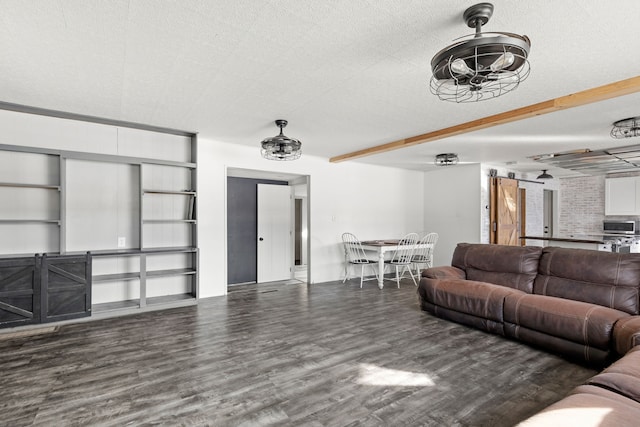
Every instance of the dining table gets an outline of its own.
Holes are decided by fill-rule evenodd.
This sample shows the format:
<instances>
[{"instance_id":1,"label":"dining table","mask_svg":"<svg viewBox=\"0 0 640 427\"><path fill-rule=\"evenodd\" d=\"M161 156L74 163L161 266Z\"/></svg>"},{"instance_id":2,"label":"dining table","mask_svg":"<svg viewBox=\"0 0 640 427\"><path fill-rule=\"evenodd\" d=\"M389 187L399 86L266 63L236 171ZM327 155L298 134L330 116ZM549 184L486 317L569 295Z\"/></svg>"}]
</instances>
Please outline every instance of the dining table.
<instances>
[{"instance_id":1,"label":"dining table","mask_svg":"<svg viewBox=\"0 0 640 427\"><path fill-rule=\"evenodd\" d=\"M374 251L377 253L378 267L378 287L383 290L384 284L385 257L385 253L394 251L398 248L399 240L397 239L387 239L385 240L375 240L361 241L362 248L366 251ZM424 248L428 244L416 244L414 248Z\"/></svg>"}]
</instances>

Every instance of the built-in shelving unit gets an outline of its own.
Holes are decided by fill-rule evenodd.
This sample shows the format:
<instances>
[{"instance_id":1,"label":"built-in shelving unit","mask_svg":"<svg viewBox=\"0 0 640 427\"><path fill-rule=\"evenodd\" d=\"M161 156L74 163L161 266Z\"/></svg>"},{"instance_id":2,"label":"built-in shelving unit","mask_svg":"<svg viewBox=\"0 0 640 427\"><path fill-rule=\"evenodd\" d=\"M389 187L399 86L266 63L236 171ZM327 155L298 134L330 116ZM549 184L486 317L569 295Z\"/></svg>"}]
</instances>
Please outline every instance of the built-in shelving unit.
<instances>
[{"instance_id":1,"label":"built-in shelving unit","mask_svg":"<svg viewBox=\"0 0 640 427\"><path fill-rule=\"evenodd\" d=\"M61 203L62 186L60 174L60 156L37 152L0 151L0 207L0 233L3 237L0 241L0 254L59 252L61 236Z\"/></svg>"},{"instance_id":2,"label":"built-in shelving unit","mask_svg":"<svg viewBox=\"0 0 640 427\"><path fill-rule=\"evenodd\" d=\"M167 248L143 250L117 251L102 251L91 253L95 264L99 264L101 260L114 261L122 267L133 265L137 267L136 271L125 271L117 273L99 274L93 274L93 283L97 288L111 284L118 286L124 282L135 281L133 297L119 300L100 303L93 306L93 314L117 311L146 308L161 304L170 304L178 301L182 305L196 302L197 296L198 272L198 248ZM163 290L167 295L160 295L148 296L154 285L154 279L164 279L177 276L181 276L188 279L184 282L176 283L172 282L170 286L165 285ZM156 269L152 258L162 256L169 259L161 260L160 264L166 263L177 267L171 268ZM123 259L136 262L116 262Z\"/></svg>"},{"instance_id":3,"label":"built-in shelving unit","mask_svg":"<svg viewBox=\"0 0 640 427\"><path fill-rule=\"evenodd\" d=\"M85 138L89 127L96 132L96 144L79 140L77 147L93 146L97 152L77 151L30 146L21 141L19 145L0 144L0 232L0 260L39 254L55 257L90 254L88 299L90 316L107 316L124 314L137 311L196 304L198 297L198 256L196 201L197 196L196 167L196 134L114 122L103 123L97 125L79 125ZM50 122L53 139L58 138L61 146L65 146L62 134L74 135L72 121ZM104 144L110 138L114 138L112 151ZM55 298L65 295L63 290L54 289ZM0 295L0 307L4 302L5 295ZM61 136L55 135L59 125Z\"/></svg>"},{"instance_id":4,"label":"built-in shelving unit","mask_svg":"<svg viewBox=\"0 0 640 427\"><path fill-rule=\"evenodd\" d=\"M142 188L141 193L141 240L143 249L159 247L197 247L196 190L196 169L189 163L169 165L164 165L144 163L141 167L140 178Z\"/></svg>"}]
</instances>

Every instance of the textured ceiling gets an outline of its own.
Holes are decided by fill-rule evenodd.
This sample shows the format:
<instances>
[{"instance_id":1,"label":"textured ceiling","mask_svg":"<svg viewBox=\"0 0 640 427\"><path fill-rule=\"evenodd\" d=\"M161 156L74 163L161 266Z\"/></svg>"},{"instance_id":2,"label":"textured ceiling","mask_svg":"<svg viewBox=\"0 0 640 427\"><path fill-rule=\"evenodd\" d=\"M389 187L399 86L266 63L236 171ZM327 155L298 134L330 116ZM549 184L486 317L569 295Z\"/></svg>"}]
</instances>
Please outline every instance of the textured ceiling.
<instances>
[{"instance_id":1,"label":"textured ceiling","mask_svg":"<svg viewBox=\"0 0 640 427\"><path fill-rule=\"evenodd\" d=\"M431 57L454 39L472 32L461 19L464 9L477 2L456 0L406 1L359 0L341 1L273 0L197 1L141 0L4 0L0 1L0 101L199 132L202 138L256 146L265 137L278 133L273 121L281 117L290 121L285 133L303 141L303 154L330 157L427 132L616 81L640 75L639 3L635 0L607 2L588 0L565 0L493 1L495 12L485 30L524 33L532 40L530 77L515 91L500 98L473 104L442 103L428 91ZM524 160L527 156L577 148L599 148L622 145L608 136L612 121L640 114L640 96L629 96L357 160L427 170L438 152L457 152L463 161L499 164L516 161L513 170L530 171L541 168Z\"/></svg>"}]
</instances>

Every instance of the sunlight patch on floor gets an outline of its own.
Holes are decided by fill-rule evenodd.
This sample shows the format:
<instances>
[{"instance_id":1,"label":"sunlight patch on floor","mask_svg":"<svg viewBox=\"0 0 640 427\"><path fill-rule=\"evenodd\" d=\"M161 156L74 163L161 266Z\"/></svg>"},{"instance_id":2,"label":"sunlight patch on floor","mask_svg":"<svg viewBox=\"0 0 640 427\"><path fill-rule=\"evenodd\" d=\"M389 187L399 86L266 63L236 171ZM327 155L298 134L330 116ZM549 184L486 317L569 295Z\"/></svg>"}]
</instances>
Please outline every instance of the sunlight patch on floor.
<instances>
[{"instance_id":1,"label":"sunlight patch on floor","mask_svg":"<svg viewBox=\"0 0 640 427\"><path fill-rule=\"evenodd\" d=\"M364 364L360 365L358 384L378 386L411 386L415 387L434 386L435 382L426 374L380 367L372 364Z\"/></svg>"},{"instance_id":2,"label":"sunlight patch on floor","mask_svg":"<svg viewBox=\"0 0 640 427\"><path fill-rule=\"evenodd\" d=\"M534 426L569 426L592 427L597 427L601 425L609 413L612 412L612 408L600 407L572 407L552 410L538 414L518 425L524 427L529 425Z\"/></svg>"}]
</instances>

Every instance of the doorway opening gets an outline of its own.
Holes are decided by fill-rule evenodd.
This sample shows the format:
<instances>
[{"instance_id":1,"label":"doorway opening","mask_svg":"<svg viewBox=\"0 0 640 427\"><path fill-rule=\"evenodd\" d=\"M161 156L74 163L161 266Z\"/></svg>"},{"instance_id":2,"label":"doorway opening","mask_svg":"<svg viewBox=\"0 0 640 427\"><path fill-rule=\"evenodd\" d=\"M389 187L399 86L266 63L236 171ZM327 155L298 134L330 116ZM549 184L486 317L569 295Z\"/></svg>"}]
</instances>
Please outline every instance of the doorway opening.
<instances>
[{"instance_id":1,"label":"doorway opening","mask_svg":"<svg viewBox=\"0 0 640 427\"><path fill-rule=\"evenodd\" d=\"M306 280L307 270L307 263L308 253L307 249L308 245L308 231L307 198L306 196L296 196L294 200L294 221L295 225L294 232L294 275L296 279L302 280Z\"/></svg>"},{"instance_id":2,"label":"doorway opening","mask_svg":"<svg viewBox=\"0 0 640 427\"><path fill-rule=\"evenodd\" d=\"M555 199L556 195L554 190L545 189L543 192L543 237L553 237L554 232L555 212Z\"/></svg>"},{"instance_id":3,"label":"doorway opening","mask_svg":"<svg viewBox=\"0 0 640 427\"><path fill-rule=\"evenodd\" d=\"M310 176L234 168L227 168L226 248L225 253L227 269L227 286L280 282L310 283L309 234L309 192Z\"/></svg>"}]
</instances>

